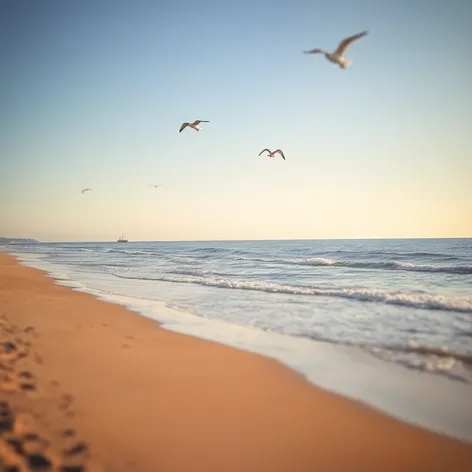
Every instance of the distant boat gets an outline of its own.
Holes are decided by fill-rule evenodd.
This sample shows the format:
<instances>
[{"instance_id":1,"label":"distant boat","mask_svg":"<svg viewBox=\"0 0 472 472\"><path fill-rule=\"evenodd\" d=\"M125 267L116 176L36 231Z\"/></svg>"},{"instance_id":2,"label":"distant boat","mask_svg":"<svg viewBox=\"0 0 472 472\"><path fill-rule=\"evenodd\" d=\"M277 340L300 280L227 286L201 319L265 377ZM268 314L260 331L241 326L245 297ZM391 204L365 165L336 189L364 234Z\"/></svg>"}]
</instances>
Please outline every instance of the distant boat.
<instances>
[{"instance_id":1,"label":"distant boat","mask_svg":"<svg viewBox=\"0 0 472 472\"><path fill-rule=\"evenodd\" d=\"M124 243L128 242L128 239L124 239L124 235L122 234L117 241L119 243Z\"/></svg>"}]
</instances>

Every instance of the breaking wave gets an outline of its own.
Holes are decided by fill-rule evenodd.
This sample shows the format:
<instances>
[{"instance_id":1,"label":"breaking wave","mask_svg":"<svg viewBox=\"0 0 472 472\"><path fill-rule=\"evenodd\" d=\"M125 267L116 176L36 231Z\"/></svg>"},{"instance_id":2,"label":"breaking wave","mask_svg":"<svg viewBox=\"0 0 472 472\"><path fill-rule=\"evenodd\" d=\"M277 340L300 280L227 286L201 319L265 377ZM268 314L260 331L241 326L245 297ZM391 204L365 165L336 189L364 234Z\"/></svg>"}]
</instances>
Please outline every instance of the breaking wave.
<instances>
[{"instance_id":1,"label":"breaking wave","mask_svg":"<svg viewBox=\"0 0 472 472\"><path fill-rule=\"evenodd\" d=\"M116 277L127 279L186 283L230 289L258 291L285 294L334 297L349 299L365 302L376 302L422 309L428 309L472 313L472 297L450 297L417 293L397 292L387 292L382 290L370 289L336 288L322 288L310 285L288 285L256 280L233 279L215 276L177 275L160 275L153 277L125 275L114 273Z\"/></svg>"},{"instance_id":2,"label":"breaking wave","mask_svg":"<svg viewBox=\"0 0 472 472\"><path fill-rule=\"evenodd\" d=\"M267 263L284 264L306 266L328 266L352 268L393 270L398 270L418 272L435 272L455 274L472 274L472 265L467 265L440 266L429 264L416 264L408 262L394 261L384 261L376 262L340 260L335 260L327 258L295 258L291 259L261 258L254 258L244 257L240 260L246 260Z\"/></svg>"},{"instance_id":3,"label":"breaking wave","mask_svg":"<svg viewBox=\"0 0 472 472\"><path fill-rule=\"evenodd\" d=\"M472 355L451 351L445 348L437 348L419 345L409 345L405 346L389 346L388 349L392 351L397 351L405 353L412 353L419 354L427 356L435 356L445 358L451 358L464 363L465 364L472 365Z\"/></svg>"}]
</instances>

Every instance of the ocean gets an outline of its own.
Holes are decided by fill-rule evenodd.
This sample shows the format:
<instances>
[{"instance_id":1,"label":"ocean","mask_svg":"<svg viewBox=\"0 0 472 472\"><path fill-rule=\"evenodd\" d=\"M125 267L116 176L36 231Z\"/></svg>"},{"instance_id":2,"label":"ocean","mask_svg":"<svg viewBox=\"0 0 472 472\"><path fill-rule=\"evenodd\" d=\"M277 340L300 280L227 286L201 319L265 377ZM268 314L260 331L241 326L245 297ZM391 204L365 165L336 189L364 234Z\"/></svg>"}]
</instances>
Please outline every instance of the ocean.
<instances>
[{"instance_id":1,"label":"ocean","mask_svg":"<svg viewBox=\"0 0 472 472\"><path fill-rule=\"evenodd\" d=\"M406 416L405 402L400 400L406 391L444 388L452 393L459 417L459 395L472 408L472 239L421 239L369 240L216 241L192 242L64 243L14 244L3 246L3 250L16 255L26 264L47 270L59 282L124 305L159 321L166 327L274 357L301 372L317 384L361 399L401 416ZM444 431L444 422L461 421L461 427L451 425L451 433L472 438L472 414L454 421L446 415L439 428ZM437 414L425 411L423 417L413 403L408 414L418 417L418 422L438 424Z\"/></svg>"}]
</instances>

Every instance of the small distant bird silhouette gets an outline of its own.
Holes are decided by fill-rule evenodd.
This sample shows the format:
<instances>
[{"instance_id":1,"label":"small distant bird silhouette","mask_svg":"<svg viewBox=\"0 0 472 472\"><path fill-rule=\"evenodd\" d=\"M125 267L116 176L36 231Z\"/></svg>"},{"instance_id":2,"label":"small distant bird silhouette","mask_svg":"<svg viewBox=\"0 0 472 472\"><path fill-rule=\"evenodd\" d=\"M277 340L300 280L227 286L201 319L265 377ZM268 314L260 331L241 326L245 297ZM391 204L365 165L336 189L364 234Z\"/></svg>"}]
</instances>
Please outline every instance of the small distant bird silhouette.
<instances>
[{"instance_id":1,"label":"small distant bird silhouette","mask_svg":"<svg viewBox=\"0 0 472 472\"><path fill-rule=\"evenodd\" d=\"M327 59L331 62L337 64L341 69L345 69L351 65L353 61L348 59L343 56L344 53L353 42L363 37L368 34L367 30L344 39L340 42L336 50L332 53L321 49L315 49L308 51L304 51L305 54L318 54L316 53L324 54Z\"/></svg>"},{"instance_id":2,"label":"small distant bird silhouette","mask_svg":"<svg viewBox=\"0 0 472 472\"><path fill-rule=\"evenodd\" d=\"M283 153L280 149L278 149L274 151L273 152L268 149L263 149L259 154L259 156L266 151L269 153L267 157L274 158L276 153L279 153L284 160L286 160L286 159Z\"/></svg>"},{"instance_id":3,"label":"small distant bird silhouette","mask_svg":"<svg viewBox=\"0 0 472 472\"><path fill-rule=\"evenodd\" d=\"M83 194L88 191L92 191L94 190L90 188L86 188L82 190L81 193Z\"/></svg>"},{"instance_id":4,"label":"small distant bird silhouette","mask_svg":"<svg viewBox=\"0 0 472 472\"><path fill-rule=\"evenodd\" d=\"M157 184L155 185L151 185L149 186L155 188L162 187L166 187L162 184Z\"/></svg>"},{"instance_id":5,"label":"small distant bird silhouette","mask_svg":"<svg viewBox=\"0 0 472 472\"><path fill-rule=\"evenodd\" d=\"M186 122L182 123L182 124L179 130L179 133L183 131L186 127L190 127L197 131L199 131L201 128L199 126L200 123L209 123L209 121L203 120L196 120L192 123Z\"/></svg>"}]
</instances>

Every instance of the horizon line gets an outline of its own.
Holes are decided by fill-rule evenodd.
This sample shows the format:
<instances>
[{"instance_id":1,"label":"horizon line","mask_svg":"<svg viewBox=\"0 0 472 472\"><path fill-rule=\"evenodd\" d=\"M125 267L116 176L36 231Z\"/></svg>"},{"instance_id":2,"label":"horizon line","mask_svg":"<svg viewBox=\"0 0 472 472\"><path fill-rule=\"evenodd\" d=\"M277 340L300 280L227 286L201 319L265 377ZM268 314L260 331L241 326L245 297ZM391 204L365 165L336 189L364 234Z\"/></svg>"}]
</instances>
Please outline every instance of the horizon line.
<instances>
[{"instance_id":1,"label":"horizon line","mask_svg":"<svg viewBox=\"0 0 472 472\"><path fill-rule=\"evenodd\" d=\"M370 237L348 238L280 238L268 239L264 238L256 239L186 239L164 240L130 240L125 244L134 243L148 243L152 242L159 243L180 243L203 242L245 242L268 241L342 241L354 241L377 240L435 240L439 239L443 240L472 239L472 236L458 236L456 237ZM117 243L117 240L77 240L73 241L59 240L50 240L42 241L29 237L6 237L2 236L1 238L14 240L16 239L20 240L33 239L32 244L44 244L51 243L55 244L68 243Z\"/></svg>"}]
</instances>

